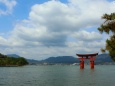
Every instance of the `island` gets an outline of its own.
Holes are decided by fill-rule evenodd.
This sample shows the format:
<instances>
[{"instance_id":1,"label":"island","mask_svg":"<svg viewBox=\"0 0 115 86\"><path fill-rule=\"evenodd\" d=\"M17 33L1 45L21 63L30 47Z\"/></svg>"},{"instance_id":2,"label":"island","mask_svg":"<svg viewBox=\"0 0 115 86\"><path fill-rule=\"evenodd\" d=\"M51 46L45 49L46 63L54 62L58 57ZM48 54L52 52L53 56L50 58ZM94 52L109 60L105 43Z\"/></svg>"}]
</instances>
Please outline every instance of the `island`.
<instances>
[{"instance_id":1,"label":"island","mask_svg":"<svg viewBox=\"0 0 115 86\"><path fill-rule=\"evenodd\" d=\"M28 63L25 58L21 57L18 58L10 57L6 55L4 55L0 53L0 67L14 67L27 65Z\"/></svg>"}]
</instances>

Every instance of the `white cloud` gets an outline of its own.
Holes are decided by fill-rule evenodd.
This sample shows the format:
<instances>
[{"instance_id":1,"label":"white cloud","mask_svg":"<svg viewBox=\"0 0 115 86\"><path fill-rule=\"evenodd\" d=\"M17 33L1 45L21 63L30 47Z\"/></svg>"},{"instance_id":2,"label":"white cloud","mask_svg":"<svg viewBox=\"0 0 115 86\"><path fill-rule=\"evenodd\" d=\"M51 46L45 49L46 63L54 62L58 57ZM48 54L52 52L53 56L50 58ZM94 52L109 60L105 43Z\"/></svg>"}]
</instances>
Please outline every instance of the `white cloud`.
<instances>
[{"instance_id":1,"label":"white cloud","mask_svg":"<svg viewBox=\"0 0 115 86\"><path fill-rule=\"evenodd\" d=\"M80 31L78 32L74 32L76 33L72 34L74 38L75 37L77 40L88 41L93 41L97 40L97 41L102 39L102 35L97 32L92 31L94 32L81 31Z\"/></svg>"},{"instance_id":2,"label":"white cloud","mask_svg":"<svg viewBox=\"0 0 115 86\"><path fill-rule=\"evenodd\" d=\"M6 44L7 40L0 36L0 46Z\"/></svg>"},{"instance_id":3,"label":"white cloud","mask_svg":"<svg viewBox=\"0 0 115 86\"><path fill-rule=\"evenodd\" d=\"M0 40L4 41L3 42L2 45L6 40L8 44L9 45L5 44L9 47L5 48L4 47L4 52L7 53L15 53L26 57L29 58L41 59L49 56L66 55L74 55L77 53L88 53L99 52L100 48L104 46L104 41L103 43L102 37L99 33L95 31L95 28L101 24L102 20L101 21L101 16L105 13L109 13L114 12L115 7L114 4L106 0L68 0L70 1L66 4L59 1L49 1L42 4L36 4L33 6L31 8L28 19L22 20L22 22L15 25L14 29L11 33L11 35L7 40L2 37ZM91 32L86 31L88 27L94 28L94 31L89 31ZM72 40L68 40L69 37L74 39Z\"/></svg>"},{"instance_id":4,"label":"white cloud","mask_svg":"<svg viewBox=\"0 0 115 86\"><path fill-rule=\"evenodd\" d=\"M76 29L76 24L77 20L75 19L79 16L75 15L76 13L76 11L72 9L66 4L62 3L58 1L49 1L49 2L42 4L41 5L37 4L33 6L29 15L30 20L31 20L35 23L39 22L39 24L44 26L45 25L48 29L48 30L56 32L56 31L58 32L67 30L68 31L69 29L69 32L72 28L72 30Z\"/></svg>"},{"instance_id":5,"label":"white cloud","mask_svg":"<svg viewBox=\"0 0 115 86\"><path fill-rule=\"evenodd\" d=\"M5 10L1 9L0 10L0 14L3 15L11 14L14 6L16 5L16 1L14 0L0 0L0 4L1 4L5 5L6 9Z\"/></svg>"}]
</instances>

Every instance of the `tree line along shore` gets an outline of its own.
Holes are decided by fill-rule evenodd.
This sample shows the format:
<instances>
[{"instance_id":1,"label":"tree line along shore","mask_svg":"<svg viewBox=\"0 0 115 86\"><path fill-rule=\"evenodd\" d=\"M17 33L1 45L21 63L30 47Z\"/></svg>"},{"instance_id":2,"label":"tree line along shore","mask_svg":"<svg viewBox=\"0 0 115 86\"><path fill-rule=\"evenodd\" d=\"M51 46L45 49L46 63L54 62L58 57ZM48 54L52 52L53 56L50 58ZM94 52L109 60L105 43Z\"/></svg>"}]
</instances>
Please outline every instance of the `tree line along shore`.
<instances>
[{"instance_id":1,"label":"tree line along shore","mask_svg":"<svg viewBox=\"0 0 115 86\"><path fill-rule=\"evenodd\" d=\"M11 67L15 66L13 67L19 66L23 66L28 64L28 63L26 59L22 57L17 58L13 57L10 57L6 55L4 55L0 53L0 66L2 67L6 67L4 66L8 67L12 66Z\"/></svg>"}]
</instances>

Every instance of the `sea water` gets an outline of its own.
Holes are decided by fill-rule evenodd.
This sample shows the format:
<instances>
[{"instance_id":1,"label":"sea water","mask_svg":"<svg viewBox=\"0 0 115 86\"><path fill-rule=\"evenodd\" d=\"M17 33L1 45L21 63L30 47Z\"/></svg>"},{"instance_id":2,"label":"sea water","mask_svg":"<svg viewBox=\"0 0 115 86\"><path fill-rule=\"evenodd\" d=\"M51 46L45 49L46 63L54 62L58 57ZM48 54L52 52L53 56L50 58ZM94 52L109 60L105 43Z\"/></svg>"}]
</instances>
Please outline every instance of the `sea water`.
<instances>
[{"instance_id":1,"label":"sea water","mask_svg":"<svg viewBox=\"0 0 115 86\"><path fill-rule=\"evenodd\" d=\"M65 65L55 65L37 66L33 65L33 66L14 67L0 67L0 86L115 86L115 65L95 65L95 67L94 69L90 69L89 65L85 65L85 68L80 70L78 65L73 66Z\"/></svg>"}]
</instances>

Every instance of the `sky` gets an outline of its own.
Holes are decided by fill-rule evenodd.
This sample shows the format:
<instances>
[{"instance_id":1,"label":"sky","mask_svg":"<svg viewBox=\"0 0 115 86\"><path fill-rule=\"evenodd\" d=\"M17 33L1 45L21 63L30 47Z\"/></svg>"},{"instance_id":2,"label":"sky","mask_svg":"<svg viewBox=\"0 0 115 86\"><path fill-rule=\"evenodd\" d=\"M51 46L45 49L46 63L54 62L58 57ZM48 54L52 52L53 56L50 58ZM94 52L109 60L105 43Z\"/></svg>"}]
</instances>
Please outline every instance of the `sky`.
<instances>
[{"instance_id":1,"label":"sky","mask_svg":"<svg viewBox=\"0 0 115 86\"><path fill-rule=\"evenodd\" d=\"M115 1L113 0L0 0L0 53L5 54L16 54L26 58L31 59L41 60L49 57L56 56L75 56L76 58L76 54L97 53L101 53L100 48L104 48L105 46L105 40L110 37L109 36L105 34L100 34L97 28L105 21L101 19L101 18L103 14L107 13L109 14L115 12Z\"/></svg>"}]
</instances>

